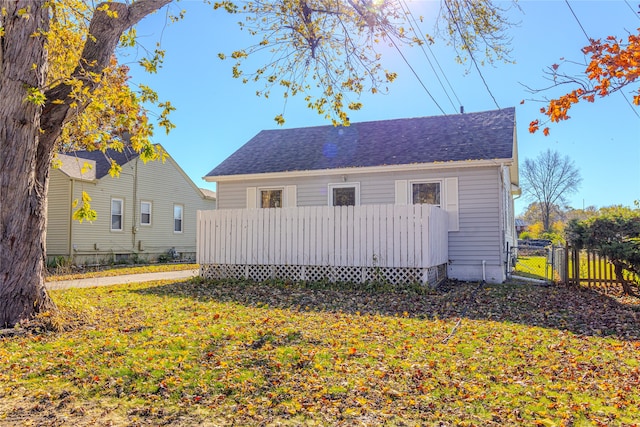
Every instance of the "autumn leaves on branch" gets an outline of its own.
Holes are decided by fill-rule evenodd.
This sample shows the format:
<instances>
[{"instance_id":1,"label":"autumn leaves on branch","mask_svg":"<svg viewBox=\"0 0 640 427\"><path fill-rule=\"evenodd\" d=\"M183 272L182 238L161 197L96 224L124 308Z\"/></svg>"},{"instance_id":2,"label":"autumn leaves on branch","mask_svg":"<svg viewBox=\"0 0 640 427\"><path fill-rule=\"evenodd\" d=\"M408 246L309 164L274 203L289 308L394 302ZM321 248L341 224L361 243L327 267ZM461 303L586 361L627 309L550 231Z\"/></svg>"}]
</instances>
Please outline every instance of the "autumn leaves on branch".
<instances>
[{"instance_id":1,"label":"autumn leaves on branch","mask_svg":"<svg viewBox=\"0 0 640 427\"><path fill-rule=\"evenodd\" d=\"M552 122L558 122L569 119L568 112L572 106L582 100L589 102L594 102L596 97L605 97L637 81L640 76L640 27L637 34L629 34L626 46L624 40L610 36L605 41L592 39L590 44L582 49L583 54L591 57L584 72L584 79L559 72L560 67L557 63L550 67L550 74L555 86L567 84L577 85L578 87L570 92L555 99L550 100L548 105L540 110ZM540 120L535 120L530 123L529 130L532 134L540 129ZM640 87L634 92L633 105L640 106ZM549 135L549 128L545 127L543 131L544 135Z\"/></svg>"}]
</instances>

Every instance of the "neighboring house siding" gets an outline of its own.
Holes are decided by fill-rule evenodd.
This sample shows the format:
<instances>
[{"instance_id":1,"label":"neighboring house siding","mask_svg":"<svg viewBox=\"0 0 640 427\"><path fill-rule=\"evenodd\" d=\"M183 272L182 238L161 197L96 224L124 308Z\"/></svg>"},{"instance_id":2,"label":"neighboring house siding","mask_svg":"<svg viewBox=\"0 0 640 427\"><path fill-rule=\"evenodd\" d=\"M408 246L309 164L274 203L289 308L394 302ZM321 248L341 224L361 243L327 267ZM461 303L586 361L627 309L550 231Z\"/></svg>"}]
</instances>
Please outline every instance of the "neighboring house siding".
<instances>
[{"instance_id":1,"label":"neighboring house siding","mask_svg":"<svg viewBox=\"0 0 640 427\"><path fill-rule=\"evenodd\" d=\"M122 165L119 178L106 175L94 182L75 180L63 173L53 170L49 191L49 207L47 241L49 258L60 255L73 257L74 262L80 264L104 263L135 255L152 261L173 248L183 259L195 259L197 210L215 209L215 200L203 197L202 193L170 157L164 162L158 161L142 162L138 157ZM71 200L81 200L83 190L91 197L91 208L97 212L96 221L71 221ZM114 198L123 202L121 231L111 230L111 202ZM151 204L151 224L143 226L140 222L141 200ZM174 203L183 206L182 232L174 233ZM69 256L69 247L73 248Z\"/></svg>"},{"instance_id":2,"label":"neighboring house siding","mask_svg":"<svg viewBox=\"0 0 640 427\"><path fill-rule=\"evenodd\" d=\"M132 226L132 196L131 189L133 185L133 177L131 164L122 165L122 170L118 179L107 176L99 180L96 184L75 182L73 199L81 200L83 190L92 198L91 207L97 212L97 219L92 222L85 221L81 222L73 221L72 242L75 248L74 252L75 256L82 257L89 255L93 256L93 262L97 263L108 260L117 254L125 254L130 252L132 248L131 230ZM111 202L113 198L123 200L122 221L122 231L111 231Z\"/></svg>"},{"instance_id":3,"label":"neighboring house siding","mask_svg":"<svg viewBox=\"0 0 640 427\"><path fill-rule=\"evenodd\" d=\"M205 201L197 192L196 188L190 189L192 185L176 167L168 167L169 160L163 164L159 162L149 162L143 165L141 161L139 167L139 180L140 184L137 196L136 211L136 225L138 229L135 240L142 241L143 251L158 251L166 247L168 241L178 253L195 253L196 227L196 210L214 209L214 203ZM148 201L152 203L151 226L140 225L140 201ZM174 220L173 213L174 203L184 206L182 227L183 231L179 233L174 233ZM163 185L152 185L161 181Z\"/></svg>"},{"instance_id":4,"label":"neighboring house siding","mask_svg":"<svg viewBox=\"0 0 640 427\"><path fill-rule=\"evenodd\" d=\"M69 256L69 244L71 201L71 182L66 175L56 169L52 169L50 177L48 199L47 216L46 252L48 256L56 257L61 256L65 257Z\"/></svg>"}]
</instances>

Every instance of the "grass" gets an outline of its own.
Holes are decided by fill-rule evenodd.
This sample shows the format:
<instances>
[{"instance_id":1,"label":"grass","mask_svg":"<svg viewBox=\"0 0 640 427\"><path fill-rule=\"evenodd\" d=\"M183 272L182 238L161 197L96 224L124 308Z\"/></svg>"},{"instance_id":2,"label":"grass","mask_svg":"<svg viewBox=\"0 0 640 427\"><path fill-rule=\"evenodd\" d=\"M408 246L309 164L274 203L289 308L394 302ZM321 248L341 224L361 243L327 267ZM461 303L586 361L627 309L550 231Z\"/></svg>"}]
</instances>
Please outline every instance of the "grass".
<instances>
[{"instance_id":1,"label":"grass","mask_svg":"<svg viewBox=\"0 0 640 427\"><path fill-rule=\"evenodd\" d=\"M525 284L487 285L456 283L436 292L419 292L411 288L395 292L367 289L311 288L288 283L258 284L190 281L182 283L166 281L88 289L73 289L51 292L62 312L56 317L40 319L41 324L61 322L65 326L56 332L32 330L30 334L0 338L0 425L211 425L496 425L636 425L640 424L640 301L622 303L588 290L560 287L537 287Z\"/></svg>"},{"instance_id":2,"label":"grass","mask_svg":"<svg viewBox=\"0 0 640 427\"><path fill-rule=\"evenodd\" d=\"M149 273L155 272L174 271L197 269L200 268L198 264L163 263L161 264L152 264L136 266L115 266L71 273L62 273L56 274L55 272L50 274L46 277L46 281L58 281L97 277L108 277L132 274Z\"/></svg>"},{"instance_id":3,"label":"grass","mask_svg":"<svg viewBox=\"0 0 640 427\"><path fill-rule=\"evenodd\" d=\"M546 268L547 262L547 258L544 256L519 256L515 268L515 272L519 275L526 277L538 279L545 280L547 275Z\"/></svg>"}]
</instances>

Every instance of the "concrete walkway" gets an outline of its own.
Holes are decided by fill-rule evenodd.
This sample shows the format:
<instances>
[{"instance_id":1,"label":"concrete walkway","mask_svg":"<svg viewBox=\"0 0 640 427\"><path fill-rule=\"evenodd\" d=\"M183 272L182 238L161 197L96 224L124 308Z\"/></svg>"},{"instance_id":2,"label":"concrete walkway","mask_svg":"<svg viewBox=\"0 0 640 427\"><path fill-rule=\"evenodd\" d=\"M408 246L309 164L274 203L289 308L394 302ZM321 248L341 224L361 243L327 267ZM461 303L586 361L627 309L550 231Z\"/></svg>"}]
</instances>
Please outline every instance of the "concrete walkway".
<instances>
[{"instance_id":1,"label":"concrete walkway","mask_svg":"<svg viewBox=\"0 0 640 427\"><path fill-rule=\"evenodd\" d=\"M199 270L193 269L187 270L147 273L123 275L119 276L97 277L60 281L46 282L46 288L50 290L73 288L80 288L104 286L109 286L119 284L136 283L160 280L172 280L187 279L199 275Z\"/></svg>"}]
</instances>

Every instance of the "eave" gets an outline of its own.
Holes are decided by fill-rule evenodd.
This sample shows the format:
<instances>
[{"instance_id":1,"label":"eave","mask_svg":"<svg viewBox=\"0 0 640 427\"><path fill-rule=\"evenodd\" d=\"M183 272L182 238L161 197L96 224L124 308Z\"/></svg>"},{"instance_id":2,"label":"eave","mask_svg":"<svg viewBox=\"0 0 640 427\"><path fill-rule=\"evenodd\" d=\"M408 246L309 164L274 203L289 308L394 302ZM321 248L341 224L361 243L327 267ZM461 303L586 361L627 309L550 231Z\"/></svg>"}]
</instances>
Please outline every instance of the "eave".
<instances>
[{"instance_id":1,"label":"eave","mask_svg":"<svg viewBox=\"0 0 640 427\"><path fill-rule=\"evenodd\" d=\"M504 165L510 165L514 163L514 159L510 158L503 159L479 160L473 160L427 163L422 163L395 165L389 165L365 167L357 167L326 169L295 171L287 171L263 173L230 175L208 176L202 178L208 182L234 182L261 179L273 179L294 178L336 175L378 173L386 173L441 169L471 168L478 167L490 167Z\"/></svg>"}]
</instances>

